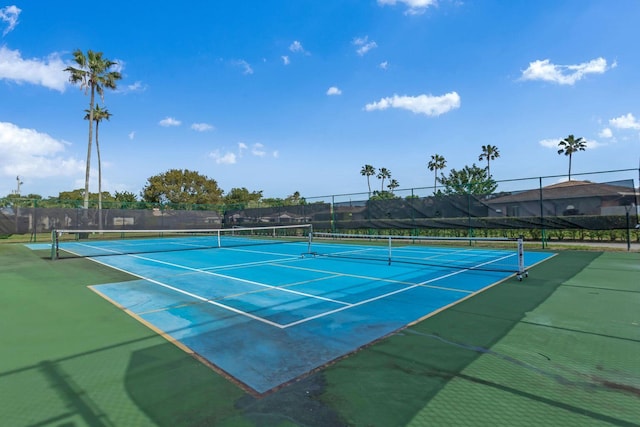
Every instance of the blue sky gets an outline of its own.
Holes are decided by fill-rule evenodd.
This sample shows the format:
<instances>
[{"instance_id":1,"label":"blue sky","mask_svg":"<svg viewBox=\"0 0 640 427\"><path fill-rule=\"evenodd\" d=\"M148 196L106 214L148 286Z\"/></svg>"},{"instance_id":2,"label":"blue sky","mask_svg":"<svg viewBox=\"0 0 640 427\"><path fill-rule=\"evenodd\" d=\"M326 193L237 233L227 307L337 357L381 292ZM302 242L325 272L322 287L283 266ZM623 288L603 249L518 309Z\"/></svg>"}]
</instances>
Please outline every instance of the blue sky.
<instances>
[{"instance_id":1,"label":"blue sky","mask_svg":"<svg viewBox=\"0 0 640 427\"><path fill-rule=\"evenodd\" d=\"M13 192L20 176L22 193L56 197L59 192L83 188L88 128L83 118L90 99L77 87L71 86L63 69L71 64L74 49L102 51L123 75L116 91L106 91L104 105L114 116L100 127L104 190L140 193L148 178L173 168L194 170L216 180L225 193L237 186L263 192L264 197L285 197L298 190L305 197L368 191L360 170L364 164L388 168L402 189L433 186L433 174L425 166L433 153L445 156L448 170L479 162L482 144L497 145L501 156L490 164L495 180L567 174L568 158L557 154L557 143L571 133L588 141L587 150L574 155L572 173L638 168L640 157L640 2L636 0L462 0L323 0L215 2L110 1L108 11L99 3L72 1L61 3L42 0L0 3L0 196ZM91 191L97 191L97 162L93 151Z\"/></svg>"}]
</instances>

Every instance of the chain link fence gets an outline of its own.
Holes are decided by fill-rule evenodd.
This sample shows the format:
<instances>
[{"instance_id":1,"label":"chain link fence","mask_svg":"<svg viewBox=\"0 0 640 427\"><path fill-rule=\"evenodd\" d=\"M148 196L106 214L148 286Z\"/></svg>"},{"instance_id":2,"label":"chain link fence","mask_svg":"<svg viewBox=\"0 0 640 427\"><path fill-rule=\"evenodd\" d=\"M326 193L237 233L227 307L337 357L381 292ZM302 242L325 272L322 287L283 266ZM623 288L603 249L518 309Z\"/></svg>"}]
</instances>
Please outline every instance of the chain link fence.
<instances>
[{"instance_id":1,"label":"chain link fence","mask_svg":"<svg viewBox=\"0 0 640 427\"><path fill-rule=\"evenodd\" d=\"M247 205L204 205L103 202L100 210L93 200L87 210L83 208L82 201L42 200L15 198L0 199L0 235L27 234L34 236L56 229L126 230L175 229L203 229L311 223L315 230L347 232L351 230L359 232L445 236L496 236L513 237L522 234L533 240L565 239L582 240L638 240L638 187L633 172L640 174L640 170L629 169L576 175L571 182L557 176L498 181L498 193L444 195L444 188L430 187L397 190L392 193L357 193L304 198L298 205L266 205L258 203Z\"/></svg>"}]
</instances>

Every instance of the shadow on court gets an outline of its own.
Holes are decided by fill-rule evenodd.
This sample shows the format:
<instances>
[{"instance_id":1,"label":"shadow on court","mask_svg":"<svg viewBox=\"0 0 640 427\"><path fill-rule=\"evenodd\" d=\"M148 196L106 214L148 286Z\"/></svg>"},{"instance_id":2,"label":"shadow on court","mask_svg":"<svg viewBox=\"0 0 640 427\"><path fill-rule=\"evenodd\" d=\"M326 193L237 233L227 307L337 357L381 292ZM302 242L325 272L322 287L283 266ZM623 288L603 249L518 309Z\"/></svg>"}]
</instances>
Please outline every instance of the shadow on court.
<instances>
[{"instance_id":1,"label":"shadow on court","mask_svg":"<svg viewBox=\"0 0 640 427\"><path fill-rule=\"evenodd\" d=\"M0 245L0 322L3 326L2 347L11 349L0 360L0 392L3 408L3 422L15 426L49 425L142 426L277 426L292 425L327 426L479 425L566 425L607 424L623 426L639 425L640 418L634 386L640 385L640 372L631 371L639 348L630 328L605 324L626 320L627 304L636 304L633 276L628 276L626 292L588 289L603 286L580 279L602 254L590 252L565 252L533 269L530 277L523 282L507 281L422 322L384 338L297 381L257 399L128 316L87 289L87 285L128 280L128 276L83 259L52 263L39 259L37 254L14 246ZM639 261L627 255L614 255L623 265ZM594 320L584 323L582 306ZM521 329L522 338L515 342L511 337Z\"/></svg>"}]
</instances>

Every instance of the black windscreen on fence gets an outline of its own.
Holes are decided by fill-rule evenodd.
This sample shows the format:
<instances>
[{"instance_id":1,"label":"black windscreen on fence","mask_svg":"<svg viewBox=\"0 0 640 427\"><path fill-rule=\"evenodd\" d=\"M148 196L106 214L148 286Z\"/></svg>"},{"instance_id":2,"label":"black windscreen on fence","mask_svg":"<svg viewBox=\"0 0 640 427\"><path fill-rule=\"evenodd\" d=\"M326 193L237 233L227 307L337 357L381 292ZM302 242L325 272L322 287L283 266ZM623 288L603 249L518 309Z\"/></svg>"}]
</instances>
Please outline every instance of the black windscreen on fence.
<instances>
[{"instance_id":1,"label":"black windscreen on fence","mask_svg":"<svg viewBox=\"0 0 640 427\"><path fill-rule=\"evenodd\" d=\"M104 203L101 210L93 202L88 209L83 209L79 202L65 203L54 200L34 200L10 198L0 200L0 235L49 232L54 229L130 230L179 229L202 229L311 223L315 229L332 231L376 229L417 230L442 229L459 230L538 230L618 230L635 226L638 221L638 193L633 178L600 183L578 180L544 184L543 178L529 182L529 189L506 191L486 195L470 194L445 195L440 190L426 189L429 194L418 195L413 190L395 191L384 196L363 194L330 196L317 200L308 197L303 204L265 207L133 204Z\"/></svg>"},{"instance_id":2,"label":"black windscreen on fence","mask_svg":"<svg viewBox=\"0 0 640 427\"><path fill-rule=\"evenodd\" d=\"M441 193L424 197L411 196L382 199L371 199L310 203L305 205L244 209L230 209L225 212L225 224L256 226L262 223L286 223L309 222L322 229L340 230L349 229L516 229L578 229L597 230L624 229L626 225L626 214L631 213L635 225L636 218L637 192L632 179L607 183L595 183L584 181L571 181L525 190L484 195L445 195Z\"/></svg>"}]
</instances>

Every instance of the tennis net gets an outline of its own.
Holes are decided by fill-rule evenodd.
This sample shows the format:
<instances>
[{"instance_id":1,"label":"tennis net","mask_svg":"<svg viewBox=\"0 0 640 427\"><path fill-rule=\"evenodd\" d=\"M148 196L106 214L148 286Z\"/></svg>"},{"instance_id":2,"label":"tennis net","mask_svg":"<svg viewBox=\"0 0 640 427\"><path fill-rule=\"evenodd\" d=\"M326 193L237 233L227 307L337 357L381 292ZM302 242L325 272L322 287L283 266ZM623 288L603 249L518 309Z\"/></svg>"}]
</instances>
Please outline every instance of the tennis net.
<instances>
[{"instance_id":1,"label":"tennis net","mask_svg":"<svg viewBox=\"0 0 640 427\"><path fill-rule=\"evenodd\" d=\"M311 232L309 242L309 255L317 257L331 257L384 262L388 264L399 263L430 266L451 269L495 271L515 273L519 280L529 275L524 264L524 238L492 238L379 235Z\"/></svg>"},{"instance_id":2,"label":"tennis net","mask_svg":"<svg viewBox=\"0 0 640 427\"><path fill-rule=\"evenodd\" d=\"M148 230L81 230L59 229L53 230L51 234L51 259L133 254L192 250L257 245L265 245L296 242L306 244L304 252L308 251L311 224L298 224L296 225L257 227L240 227L225 229Z\"/></svg>"}]
</instances>

